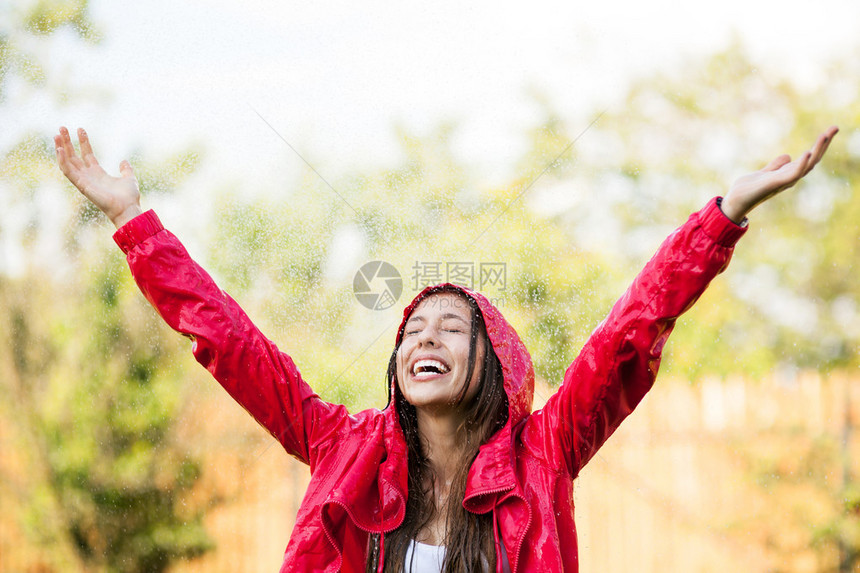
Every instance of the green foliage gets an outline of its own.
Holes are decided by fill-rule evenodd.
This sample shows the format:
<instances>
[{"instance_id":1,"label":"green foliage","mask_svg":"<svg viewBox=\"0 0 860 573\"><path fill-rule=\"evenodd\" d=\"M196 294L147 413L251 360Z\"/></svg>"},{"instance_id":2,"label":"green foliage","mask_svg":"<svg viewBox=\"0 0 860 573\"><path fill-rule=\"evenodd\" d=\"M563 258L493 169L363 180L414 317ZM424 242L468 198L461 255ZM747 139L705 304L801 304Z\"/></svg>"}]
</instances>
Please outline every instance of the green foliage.
<instances>
[{"instance_id":1,"label":"green foliage","mask_svg":"<svg viewBox=\"0 0 860 573\"><path fill-rule=\"evenodd\" d=\"M293 356L308 381L325 398L353 407L380 406L385 394L384 376L402 305L419 291L411 277L416 261L504 262L507 266L507 283L502 290L490 288L484 293L498 300L510 319L523 325L521 331L535 358L538 373L557 384L575 352L621 290L606 287L610 275L600 269L599 258L583 251L572 251L559 224L534 215L517 197L544 168L534 169L507 186L481 194L471 189L465 174L469 170L455 159L448 142L451 126L442 126L439 132L422 139L403 133L404 162L390 171L353 176L335 184L335 193L311 174L283 201L254 199L254 203L238 200L238 193L224 193L218 201L208 266L226 290L236 296L272 339L288 341L283 348ZM352 297L351 282L333 283L324 276L337 229L351 224L361 236L367 260L387 260L400 270L404 285L403 299L389 311L367 313ZM538 156L557 156L568 142L541 135L545 130L537 130ZM549 181L564 169L560 167L542 174Z\"/></svg>"},{"instance_id":2,"label":"green foliage","mask_svg":"<svg viewBox=\"0 0 860 573\"><path fill-rule=\"evenodd\" d=\"M87 42L96 43L101 37L88 16L88 0L35 0L19 4L4 11L13 15L0 24L0 103L5 99L7 84L14 78L20 78L34 86L44 86L46 79L45 71L39 60L28 48L28 41L34 37L47 36L64 27L72 28L78 37Z\"/></svg>"},{"instance_id":3,"label":"green foliage","mask_svg":"<svg viewBox=\"0 0 860 573\"><path fill-rule=\"evenodd\" d=\"M246 204L232 198L221 203L213 264L232 290L257 292L260 311L280 329L299 323L311 337L309 356L330 355L351 347L355 321L367 319L350 310L348 289L326 283L323 273L336 228L349 223L360 230L368 260L384 259L400 269L407 287L414 261L503 261L509 266L507 291L486 293L503 301L503 310L516 324L532 352L538 374L556 384L586 338L666 234L745 171L760 167L785 148L798 154L839 112L827 106L828 98L811 96L757 69L738 45L707 60L693 62L675 74L648 78L634 85L622 110L607 113L573 148L567 148L577 133L547 109L545 121L530 132L531 146L519 163L519 176L503 186L481 192L449 147L455 125L447 124L422 139L401 131L405 160L392 170L351 176L335 185L335 194L310 172L287 201ZM850 132L839 135L822 166L797 188L758 210L726 276L719 277L700 303L683 318L666 351L665 371L694 380L707 373L759 375L785 365L826 370L857 366L859 290L853 276L859 254L856 243L860 198L857 179L858 156L846 146ZM533 199L556 187L563 196L554 212L532 210Z\"/></svg>"},{"instance_id":4,"label":"green foliage","mask_svg":"<svg viewBox=\"0 0 860 573\"><path fill-rule=\"evenodd\" d=\"M28 222L17 246L12 244L17 237L0 226L0 239L12 249L34 249L17 276L0 276L0 409L13 426L28 480L20 485L24 514L6 514L29 530L30 542L41 546L38 566L50 569L148 573L166 570L172 561L198 556L213 546L202 525L202 516L210 501L189 497L200 476L200 467L185 445L174 444L175 422L184 400L183 370L177 366L177 355L188 350L153 314L129 278L122 255L102 241L95 249L86 244L93 213L80 203L78 212L66 210L70 243L57 245L56 219L43 217L45 189L59 179L52 146L44 134L24 136L0 155L0 195L6 209L16 209ZM0 102L8 82L17 77L40 89L47 83L44 71L28 50L60 28L69 27L86 42L99 40L89 17L87 0L40 0L15 7L16 22L6 21L0 28ZM157 165L139 160L141 180L152 191L168 192L196 168L200 157L188 151ZM40 260L34 250L52 242L54 261Z\"/></svg>"},{"instance_id":5,"label":"green foliage","mask_svg":"<svg viewBox=\"0 0 860 573\"><path fill-rule=\"evenodd\" d=\"M3 325L9 336L4 354L13 357L16 391L10 395L22 408L43 449L45 482L35 486L54 501L30 506L32 523L47 523L45 511L58 511L62 518L61 530L52 534L69 540L87 567L120 572L164 571L172 560L200 555L213 545L200 524L205 507L184 505L201 472L198 463L171 441L171 431L182 402L183 375L175 366L178 354L187 351L145 305L124 269L122 256L100 252L101 266L90 276L82 272L80 281L63 287L41 277L41 289L22 281L7 281L3 290Z\"/></svg>"},{"instance_id":6,"label":"green foliage","mask_svg":"<svg viewBox=\"0 0 860 573\"><path fill-rule=\"evenodd\" d=\"M548 110L545 121L531 130L531 146L519 164L519 176L499 187L478 192L468 170L450 151L451 124L423 139L403 133L403 164L384 172L354 175L334 186L351 205L347 206L311 174L287 201L246 204L231 198L218 211L218 239L212 256L228 283L249 294L264 323L276 325L272 337L284 340L308 380L325 398L356 408L382 404L384 369L394 338L397 313L363 313L343 284L327 284L323 270L332 253L333 229L349 223L361 231L367 259L392 261L404 277L404 298L411 296L408 271L415 261L505 261L508 266L508 285L501 294L502 310L524 338L539 376L556 385L584 341L662 239L712 196L723 195L736 176L761 167L783 150L799 155L822 129L835 121L847 127L832 146L824 162L804 183L756 211L727 273L717 278L696 306L681 319L665 353L663 372L695 382L706 375L759 377L780 368L856 369L860 291L857 280L860 195L856 118L832 103L827 87L811 95L756 68L739 45L704 61L694 61L674 75L646 78L633 87L623 109L608 113L568 153L563 153L576 133ZM788 450L770 458L758 451L750 454L750 475L763 491L780 491L799 502L767 523L769 544L788 555L798 548L791 539L813 549L820 562L855 563L859 554L856 479L849 470L839 481L840 448L827 437L792 436ZM535 209L547 189L562 195L555 210ZM857 77L835 66L832 79L853 78L848 89L860 94Z\"/></svg>"},{"instance_id":7,"label":"green foliage","mask_svg":"<svg viewBox=\"0 0 860 573\"><path fill-rule=\"evenodd\" d=\"M84 40L93 43L100 39L100 35L96 30L88 15L88 0L38 0L30 6L24 17L24 28L34 35L49 35L61 28L68 26L75 30L79 37Z\"/></svg>"},{"instance_id":8,"label":"green foliage","mask_svg":"<svg viewBox=\"0 0 860 573\"><path fill-rule=\"evenodd\" d=\"M860 122L857 105L846 111L826 88L811 95L757 69L739 45L703 61L695 61L676 73L644 79L633 86L622 109L608 113L571 148L582 126L569 126L551 109L529 133L530 143L511 182L483 189L451 148L456 124L444 124L424 138L400 130L403 159L394 169L348 174L331 187L310 172L285 199L243 199L244 189L234 187L216 197L206 268L296 360L306 378L324 398L358 408L383 405L386 392L384 375L402 305L419 290L411 281L416 261L505 262L508 283L484 289L523 336L539 376L556 385L590 333L663 237L712 196L721 194L738 174L760 167L785 148L797 155L834 116L853 126ZM119 254L89 245L96 211L81 200L66 229L71 281L52 280L33 263L16 279L0 275L0 407L16 413L33 452L34 477L28 491L30 524L47 546L71 548L84 570L162 571L175 559L196 556L212 546L200 523L207 505L188 501L202 470L183 445L174 444L174 423L183 400L184 343L157 320L132 285ZM664 371L696 380L707 374L755 376L785 365L820 369L857 368L859 287L855 277L860 257L857 241L860 216L857 133L839 135L821 168L798 188L758 210L730 268L680 322L666 353ZM19 10L20 26L0 29L0 101L11 77L44 86L45 71L21 43L21 34L43 37L67 26L86 42L98 39L84 0L38 0ZM326 271L336 253L335 238L344 229L357 231L367 260L386 260L399 269L404 280L403 298L387 312L366 311L352 296L351 279L332 279ZM26 204L34 215L22 242L29 247L40 235L37 196L57 175L50 146L42 136L30 136L12 146L0 159L0 176L10 203ZM144 193L173 193L200 164L200 155L190 150L155 164L132 158ZM814 543L858 547L856 482L847 478L843 506L833 508L833 519L810 530ZM833 444L817 443L791 472L822 483L816 468L834 461ZM860 87L848 63L828 71L855 99ZM771 485L783 460L761 460L752 473Z\"/></svg>"},{"instance_id":9,"label":"green foliage","mask_svg":"<svg viewBox=\"0 0 860 573\"><path fill-rule=\"evenodd\" d=\"M48 146L44 138L33 134L18 142L0 158L0 178L8 180L15 179L15 191L27 198L32 198L36 189L44 184L45 180L55 175L54 166L51 162L54 156L53 148Z\"/></svg>"},{"instance_id":10,"label":"green foliage","mask_svg":"<svg viewBox=\"0 0 860 573\"><path fill-rule=\"evenodd\" d=\"M609 208L619 223L617 242L630 248L620 253L632 269L641 265L662 236L713 195L723 195L736 176L760 168L784 150L799 156L825 127L835 122L844 125L821 165L797 187L756 210L726 275L717 279L702 301L685 317L667 349L666 371L696 380L704 372L757 374L783 366L826 370L858 367L857 344L860 338L860 288L854 278L860 253L857 247L860 207L857 151L852 108L832 104L830 86L837 84L846 93L860 94L860 83L837 65L816 93L807 93L757 68L738 45L703 61L693 61L676 73L644 79L632 87L622 110L605 114L591 135L598 151L611 150L598 156L584 152L579 162L586 184L598 188L602 172L622 174L609 197L597 195L577 207L586 219ZM640 248L644 236L650 248Z\"/></svg>"},{"instance_id":11,"label":"green foliage","mask_svg":"<svg viewBox=\"0 0 860 573\"><path fill-rule=\"evenodd\" d=\"M745 530L760 529L766 530L771 538L771 549L779 556L785 559L811 548L815 551L817 571L853 571L860 563L860 513L858 509L858 483L850 474L850 461L847 457L853 445L849 435L838 436L828 433L810 436L802 431L782 431L762 432L755 440L738 441L732 446L738 458L747 469L750 481L758 486L759 494L781 500L780 514L751 515L743 526Z\"/></svg>"},{"instance_id":12,"label":"green foliage","mask_svg":"<svg viewBox=\"0 0 860 573\"><path fill-rule=\"evenodd\" d=\"M179 186L200 167L202 160L201 152L194 149L187 149L155 162L139 153L132 155L129 160L135 167L135 175L137 179L142 193L154 193L169 194L174 193Z\"/></svg>"}]
</instances>

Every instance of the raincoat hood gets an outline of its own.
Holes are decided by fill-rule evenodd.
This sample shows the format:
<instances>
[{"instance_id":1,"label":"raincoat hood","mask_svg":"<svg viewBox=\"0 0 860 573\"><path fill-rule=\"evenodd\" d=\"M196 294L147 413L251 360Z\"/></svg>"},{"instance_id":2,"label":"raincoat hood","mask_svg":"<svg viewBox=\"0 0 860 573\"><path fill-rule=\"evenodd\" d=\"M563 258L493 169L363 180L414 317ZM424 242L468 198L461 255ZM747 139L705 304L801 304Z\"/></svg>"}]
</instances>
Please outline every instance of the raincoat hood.
<instances>
[{"instance_id":1,"label":"raincoat hood","mask_svg":"<svg viewBox=\"0 0 860 573\"><path fill-rule=\"evenodd\" d=\"M399 348L406 322L418 304L428 297L440 292L452 292L461 294L475 302L482 315L489 341L502 367L503 383L508 403L508 419L504 426L480 447L478 455L470 467L464 501L464 508L476 513L484 513L492 509L500 495L517 489L517 480L515 472L515 429L525 421L531 412L534 393L534 371L530 355L515 330L492 303L484 295L472 290L449 282L424 288L404 310L396 341ZM396 376L392 376L390 395L398 396ZM389 402L388 413L396 418L396 410Z\"/></svg>"},{"instance_id":2,"label":"raincoat hood","mask_svg":"<svg viewBox=\"0 0 860 573\"><path fill-rule=\"evenodd\" d=\"M490 343L501 364L504 378L504 387L508 400L509 415L507 426L514 427L531 413L534 393L534 371L530 355L514 328L507 321L496 307L481 293L468 288L450 283L444 283L427 287L421 291L403 311L403 317L397 333L396 346L401 344L406 322L414 310L424 299L437 293L446 292L459 293L475 302L482 315ZM399 392L396 381L396 377L392 377L390 392L394 395Z\"/></svg>"}]
</instances>

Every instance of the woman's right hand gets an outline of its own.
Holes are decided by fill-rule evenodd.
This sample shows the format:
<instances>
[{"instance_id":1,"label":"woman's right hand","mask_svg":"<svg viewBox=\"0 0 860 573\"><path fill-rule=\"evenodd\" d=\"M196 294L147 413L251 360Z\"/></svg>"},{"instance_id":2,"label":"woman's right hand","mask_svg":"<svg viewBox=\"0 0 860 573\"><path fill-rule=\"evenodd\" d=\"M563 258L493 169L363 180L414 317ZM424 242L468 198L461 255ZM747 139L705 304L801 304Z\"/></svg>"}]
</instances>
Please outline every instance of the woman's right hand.
<instances>
[{"instance_id":1,"label":"woman's right hand","mask_svg":"<svg viewBox=\"0 0 860 573\"><path fill-rule=\"evenodd\" d=\"M120 178L108 175L99 164L93 153L88 137L84 129L79 128L78 133L81 155L76 154L68 130L61 126L59 135L54 136L57 159L60 169L78 190L98 208L119 228L136 216L142 213L138 183L130 163L125 159L120 164Z\"/></svg>"}]
</instances>

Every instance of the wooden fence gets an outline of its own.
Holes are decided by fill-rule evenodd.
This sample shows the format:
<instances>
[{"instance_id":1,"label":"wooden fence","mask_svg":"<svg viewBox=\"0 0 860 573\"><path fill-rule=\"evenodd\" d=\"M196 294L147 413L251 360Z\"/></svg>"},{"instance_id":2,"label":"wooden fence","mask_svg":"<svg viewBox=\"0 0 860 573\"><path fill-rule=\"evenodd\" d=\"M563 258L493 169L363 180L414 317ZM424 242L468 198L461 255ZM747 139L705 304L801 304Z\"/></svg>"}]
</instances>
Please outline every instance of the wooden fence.
<instances>
[{"instance_id":1,"label":"wooden fence","mask_svg":"<svg viewBox=\"0 0 860 573\"><path fill-rule=\"evenodd\" d=\"M578 477L575 488L582 572L812 572L839 571L840 549L839 534L858 526L859 517L845 512L843 504L851 475L860 478L860 445L855 432L860 419L860 379L839 375L824 379L815 373L795 373L761 381L707 379L694 386L678 381L661 381ZM225 501L207 513L207 526L218 548L202 558L173 567L177 573L277 571L308 480L307 468L288 456L221 392L214 392L196 405L183 425L184 438L197 445L205 463L200 495L217 492ZM40 571L37 559L24 551L27 541L5 511L0 519L0 571ZM9 508L10 491L4 491L0 481L0 503ZM538 403L552 391L538 388ZM0 475L10 468L0 463Z\"/></svg>"}]
</instances>

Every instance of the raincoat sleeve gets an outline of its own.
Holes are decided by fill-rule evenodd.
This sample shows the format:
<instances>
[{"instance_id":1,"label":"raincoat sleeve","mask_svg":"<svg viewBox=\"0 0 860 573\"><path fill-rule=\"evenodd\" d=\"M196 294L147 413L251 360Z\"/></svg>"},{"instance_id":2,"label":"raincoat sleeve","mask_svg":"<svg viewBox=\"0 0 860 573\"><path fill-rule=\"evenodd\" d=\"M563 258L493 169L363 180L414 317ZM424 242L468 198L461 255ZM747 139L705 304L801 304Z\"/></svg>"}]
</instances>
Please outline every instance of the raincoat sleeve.
<instances>
[{"instance_id":1,"label":"raincoat sleeve","mask_svg":"<svg viewBox=\"0 0 860 573\"><path fill-rule=\"evenodd\" d=\"M730 221L719 208L719 199L714 199L669 236L589 338L578 356L565 373L563 384L542 409L531 417L524 438L539 441L546 455L576 475L641 400L654 383L664 345L678 317L692 306L714 277L727 267L735 244L747 229Z\"/></svg>"},{"instance_id":2,"label":"raincoat sleeve","mask_svg":"<svg viewBox=\"0 0 860 573\"><path fill-rule=\"evenodd\" d=\"M208 273L193 261L179 240L164 228L154 212L149 210L121 227L113 237L125 254L133 276L141 291L171 328L192 338L194 356L247 411L281 443L287 451L313 468L314 442L322 439L346 415L345 408L323 402L303 380L293 361L261 333L235 301L218 287Z\"/></svg>"}]
</instances>

